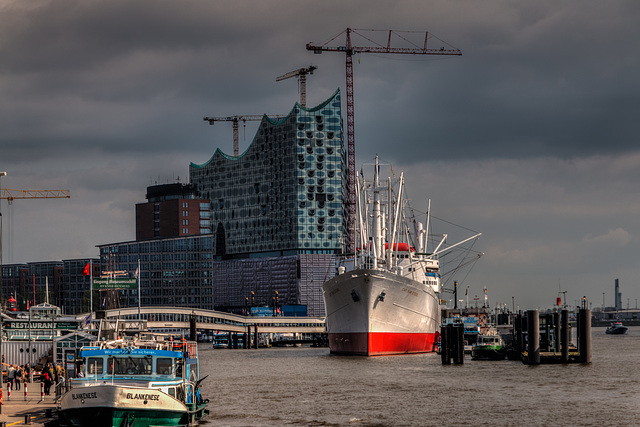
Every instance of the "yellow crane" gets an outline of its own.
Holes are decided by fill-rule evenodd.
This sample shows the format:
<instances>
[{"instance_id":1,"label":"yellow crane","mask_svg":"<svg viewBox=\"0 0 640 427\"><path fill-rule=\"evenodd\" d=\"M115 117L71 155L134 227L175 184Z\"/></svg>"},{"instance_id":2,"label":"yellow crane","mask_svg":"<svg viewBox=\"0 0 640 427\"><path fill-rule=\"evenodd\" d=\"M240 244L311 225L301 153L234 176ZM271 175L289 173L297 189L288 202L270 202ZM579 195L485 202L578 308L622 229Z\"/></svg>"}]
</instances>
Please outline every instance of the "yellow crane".
<instances>
[{"instance_id":1,"label":"yellow crane","mask_svg":"<svg viewBox=\"0 0 640 427\"><path fill-rule=\"evenodd\" d=\"M0 200L5 198L10 206L15 199L29 199L52 198L70 198L70 190L26 190L6 189L0 188ZM3 285L2 270L2 214L0 211L0 302L2 299L2 289ZM0 172L0 177L6 176L6 172Z\"/></svg>"},{"instance_id":2,"label":"yellow crane","mask_svg":"<svg viewBox=\"0 0 640 427\"><path fill-rule=\"evenodd\" d=\"M52 198L70 198L70 190L26 190L4 189L0 189L0 199L6 199L10 205L15 199L29 199Z\"/></svg>"},{"instance_id":3,"label":"yellow crane","mask_svg":"<svg viewBox=\"0 0 640 427\"><path fill-rule=\"evenodd\" d=\"M276 78L276 81L279 81L297 76L298 78L300 97L300 105L306 108L306 78L307 74L312 74L318 68L312 65L306 68L301 68L290 72L280 76Z\"/></svg>"}]
</instances>

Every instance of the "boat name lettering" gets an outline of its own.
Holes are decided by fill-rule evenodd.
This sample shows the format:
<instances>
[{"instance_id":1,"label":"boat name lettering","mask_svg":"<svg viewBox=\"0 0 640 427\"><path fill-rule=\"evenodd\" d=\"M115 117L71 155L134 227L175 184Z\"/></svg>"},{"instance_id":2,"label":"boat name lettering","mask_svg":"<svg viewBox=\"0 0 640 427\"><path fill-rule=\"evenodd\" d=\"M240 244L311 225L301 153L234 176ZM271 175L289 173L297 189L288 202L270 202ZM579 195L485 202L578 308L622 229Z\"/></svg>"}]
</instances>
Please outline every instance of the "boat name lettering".
<instances>
[{"instance_id":1,"label":"boat name lettering","mask_svg":"<svg viewBox=\"0 0 640 427\"><path fill-rule=\"evenodd\" d=\"M159 395L155 394L149 394L131 393L127 393L126 398L129 399L133 399L154 400L159 400Z\"/></svg>"},{"instance_id":2,"label":"boat name lettering","mask_svg":"<svg viewBox=\"0 0 640 427\"><path fill-rule=\"evenodd\" d=\"M73 400L82 399L96 399L97 397L97 392L93 392L89 393L72 393L72 398Z\"/></svg>"},{"instance_id":3,"label":"boat name lettering","mask_svg":"<svg viewBox=\"0 0 640 427\"><path fill-rule=\"evenodd\" d=\"M402 291L405 292L406 292L412 295L417 297L418 295L419 294L415 291L405 288L403 288Z\"/></svg>"},{"instance_id":4,"label":"boat name lettering","mask_svg":"<svg viewBox=\"0 0 640 427\"><path fill-rule=\"evenodd\" d=\"M333 289L333 290L329 292L329 296L332 296L339 292L339 288L337 288Z\"/></svg>"}]
</instances>

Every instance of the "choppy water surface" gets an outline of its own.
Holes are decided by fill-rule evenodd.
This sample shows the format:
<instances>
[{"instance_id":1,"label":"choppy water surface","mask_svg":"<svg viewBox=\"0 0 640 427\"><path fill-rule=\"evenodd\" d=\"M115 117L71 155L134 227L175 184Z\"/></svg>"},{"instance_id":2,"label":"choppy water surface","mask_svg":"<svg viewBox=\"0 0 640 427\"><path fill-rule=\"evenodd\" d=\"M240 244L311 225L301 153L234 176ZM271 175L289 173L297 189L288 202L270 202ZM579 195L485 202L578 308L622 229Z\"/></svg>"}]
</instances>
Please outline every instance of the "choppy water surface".
<instances>
[{"instance_id":1,"label":"choppy water surface","mask_svg":"<svg viewBox=\"0 0 640 427\"><path fill-rule=\"evenodd\" d=\"M210 416L201 424L207 426L444 426L457 425L490 426L499 425L624 426L640 425L640 327L631 327L625 336L610 336L605 334L605 328L592 328L592 364L550 365L529 366L513 361L473 361L467 356L464 364L443 366L437 354L367 358L330 355L328 348L283 348L240 350L215 350L206 345L200 347L201 375L210 375L203 383L203 395L210 399Z\"/></svg>"}]
</instances>

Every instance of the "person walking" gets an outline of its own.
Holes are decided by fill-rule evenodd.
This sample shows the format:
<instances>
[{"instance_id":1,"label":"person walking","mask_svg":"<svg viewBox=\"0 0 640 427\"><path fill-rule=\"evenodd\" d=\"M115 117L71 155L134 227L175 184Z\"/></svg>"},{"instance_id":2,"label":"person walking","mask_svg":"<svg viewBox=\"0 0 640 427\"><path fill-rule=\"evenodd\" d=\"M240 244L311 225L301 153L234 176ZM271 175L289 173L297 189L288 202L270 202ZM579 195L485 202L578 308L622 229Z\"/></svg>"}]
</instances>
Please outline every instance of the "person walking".
<instances>
[{"instance_id":1,"label":"person walking","mask_svg":"<svg viewBox=\"0 0 640 427\"><path fill-rule=\"evenodd\" d=\"M47 363L44 368L42 372L42 381L44 385L44 391L45 395L49 395L50 394L50 390L53 380L53 375L49 364Z\"/></svg>"},{"instance_id":2,"label":"person walking","mask_svg":"<svg viewBox=\"0 0 640 427\"><path fill-rule=\"evenodd\" d=\"M8 381L10 385L10 389L13 390L14 386L15 374L15 370L14 365L9 365L9 367L7 371L7 381Z\"/></svg>"},{"instance_id":3,"label":"person walking","mask_svg":"<svg viewBox=\"0 0 640 427\"><path fill-rule=\"evenodd\" d=\"M29 363L26 363L24 366L24 370L25 382L30 382L32 381L31 374L31 368Z\"/></svg>"},{"instance_id":4,"label":"person walking","mask_svg":"<svg viewBox=\"0 0 640 427\"><path fill-rule=\"evenodd\" d=\"M15 365L14 370L15 368L15 378L16 390L20 390L21 389L21 385L23 374L22 368L18 365Z\"/></svg>"}]
</instances>

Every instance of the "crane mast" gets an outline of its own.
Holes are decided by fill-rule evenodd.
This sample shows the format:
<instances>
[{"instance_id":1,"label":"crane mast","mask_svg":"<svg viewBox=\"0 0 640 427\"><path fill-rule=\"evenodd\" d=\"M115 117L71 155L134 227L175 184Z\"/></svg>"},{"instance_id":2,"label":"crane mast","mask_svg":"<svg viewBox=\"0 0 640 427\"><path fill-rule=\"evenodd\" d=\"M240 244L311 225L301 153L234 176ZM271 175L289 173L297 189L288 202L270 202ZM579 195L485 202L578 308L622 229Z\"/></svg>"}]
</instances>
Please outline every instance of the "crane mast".
<instances>
[{"instance_id":1,"label":"crane mast","mask_svg":"<svg viewBox=\"0 0 640 427\"><path fill-rule=\"evenodd\" d=\"M276 81L279 81L298 76L300 96L300 102L301 106L306 107L306 78L307 74L312 74L318 68L312 65L311 66L292 71L276 78Z\"/></svg>"},{"instance_id":2,"label":"crane mast","mask_svg":"<svg viewBox=\"0 0 640 427\"><path fill-rule=\"evenodd\" d=\"M360 53L408 54L415 55L452 55L459 56L463 53L458 49L441 47L432 49L427 47L427 41L434 37L425 31L424 45L418 47L415 43L409 42L414 47L391 47L393 34L408 42L399 31L388 30L387 46L375 42L362 34L357 30L349 28L332 38L324 44L307 43L306 49L312 51L316 54L320 54L325 51L330 52L340 52L346 54L346 81L347 115L347 150L349 222L349 252L355 252L355 221L356 205L355 182L356 175L355 154L355 131L354 108L353 61L353 54ZM352 33L356 33L377 46L354 46L351 37ZM346 41L344 45L333 46L328 45L339 36L346 33Z\"/></svg>"},{"instance_id":3,"label":"crane mast","mask_svg":"<svg viewBox=\"0 0 640 427\"><path fill-rule=\"evenodd\" d=\"M217 117L204 117L203 120L208 121L210 125L214 125L215 121L231 121L233 128L233 148L234 156L237 157L239 156L239 120L246 124L246 121L260 121L266 115L235 115L237 116ZM267 116L276 119L287 117L282 115L274 115L272 116Z\"/></svg>"}]
</instances>

